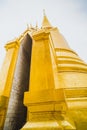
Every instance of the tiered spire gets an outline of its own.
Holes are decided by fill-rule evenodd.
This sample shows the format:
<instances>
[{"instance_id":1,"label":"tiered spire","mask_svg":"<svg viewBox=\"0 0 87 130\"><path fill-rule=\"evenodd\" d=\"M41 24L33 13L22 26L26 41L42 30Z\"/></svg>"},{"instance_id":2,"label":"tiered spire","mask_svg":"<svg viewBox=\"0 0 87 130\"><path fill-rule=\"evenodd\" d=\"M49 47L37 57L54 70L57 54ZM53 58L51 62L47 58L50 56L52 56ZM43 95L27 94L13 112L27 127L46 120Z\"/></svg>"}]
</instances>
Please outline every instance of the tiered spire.
<instances>
[{"instance_id":1,"label":"tiered spire","mask_svg":"<svg viewBox=\"0 0 87 130\"><path fill-rule=\"evenodd\" d=\"M52 27L45 13L45 10L43 10L43 15L44 15L42 23L42 28L51 28Z\"/></svg>"}]
</instances>

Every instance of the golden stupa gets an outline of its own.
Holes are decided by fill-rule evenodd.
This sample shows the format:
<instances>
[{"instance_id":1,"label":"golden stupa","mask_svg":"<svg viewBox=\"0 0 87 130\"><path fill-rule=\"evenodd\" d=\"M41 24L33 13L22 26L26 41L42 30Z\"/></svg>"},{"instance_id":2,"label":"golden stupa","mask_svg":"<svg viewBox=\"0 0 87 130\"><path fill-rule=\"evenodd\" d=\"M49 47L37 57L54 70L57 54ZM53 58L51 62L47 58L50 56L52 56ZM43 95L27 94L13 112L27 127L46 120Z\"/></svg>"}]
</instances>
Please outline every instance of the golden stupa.
<instances>
[{"instance_id":1,"label":"golden stupa","mask_svg":"<svg viewBox=\"0 0 87 130\"><path fill-rule=\"evenodd\" d=\"M45 13L44 16L41 28L35 27L30 27L18 38L6 44L5 49L6 47L6 55L0 74L0 130L20 130L18 129L25 130L87 130L87 72L87 64L82 60L80 58L69 46L67 42L57 28L52 26L49 21Z\"/></svg>"}]
</instances>

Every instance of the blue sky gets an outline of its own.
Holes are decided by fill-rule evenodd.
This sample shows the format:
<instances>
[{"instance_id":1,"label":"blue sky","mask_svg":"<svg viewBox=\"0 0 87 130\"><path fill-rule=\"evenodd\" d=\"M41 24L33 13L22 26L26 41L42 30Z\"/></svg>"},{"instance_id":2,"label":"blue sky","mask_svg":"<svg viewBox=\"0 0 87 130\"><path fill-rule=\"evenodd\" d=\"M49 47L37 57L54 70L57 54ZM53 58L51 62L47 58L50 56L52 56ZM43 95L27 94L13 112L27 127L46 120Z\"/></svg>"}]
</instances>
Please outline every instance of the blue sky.
<instances>
[{"instance_id":1,"label":"blue sky","mask_svg":"<svg viewBox=\"0 0 87 130\"><path fill-rule=\"evenodd\" d=\"M76 51L81 58L87 62L87 0L0 0L0 66L1 66L4 59L5 53L4 45L9 41L17 37L26 29L27 25L32 23L33 26L35 26L37 21L39 27L41 26L43 15L43 9L45 9L46 13L47 16L53 26L57 26L59 29L59 30L64 36L71 48Z\"/></svg>"}]
</instances>

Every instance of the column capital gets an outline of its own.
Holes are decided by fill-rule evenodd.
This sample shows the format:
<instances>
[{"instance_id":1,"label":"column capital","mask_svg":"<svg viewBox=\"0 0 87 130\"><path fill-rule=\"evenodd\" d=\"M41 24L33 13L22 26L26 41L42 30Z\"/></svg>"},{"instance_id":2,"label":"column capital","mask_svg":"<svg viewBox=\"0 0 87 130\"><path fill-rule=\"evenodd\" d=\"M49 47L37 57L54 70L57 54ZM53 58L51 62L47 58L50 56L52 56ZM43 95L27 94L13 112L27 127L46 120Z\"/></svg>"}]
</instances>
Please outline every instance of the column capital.
<instances>
[{"instance_id":1,"label":"column capital","mask_svg":"<svg viewBox=\"0 0 87 130\"><path fill-rule=\"evenodd\" d=\"M13 48L17 48L18 47L20 42L17 40L9 42L5 45L6 50Z\"/></svg>"}]
</instances>

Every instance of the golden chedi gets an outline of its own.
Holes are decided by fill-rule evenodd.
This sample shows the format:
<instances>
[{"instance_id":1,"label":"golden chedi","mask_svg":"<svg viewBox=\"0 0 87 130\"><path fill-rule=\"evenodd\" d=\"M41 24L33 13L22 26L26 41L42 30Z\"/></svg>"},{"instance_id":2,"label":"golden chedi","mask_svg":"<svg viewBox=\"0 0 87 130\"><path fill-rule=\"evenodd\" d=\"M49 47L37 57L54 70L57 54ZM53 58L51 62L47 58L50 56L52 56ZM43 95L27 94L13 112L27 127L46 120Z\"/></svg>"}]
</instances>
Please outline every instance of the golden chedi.
<instances>
[{"instance_id":1,"label":"golden chedi","mask_svg":"<svg viewBox=\"0 0 87 130\"><path fill-rule=\"evenodd\" d=\"M37 27L33 28L33 27L28 28L20 37L11 42L6 45L6 51L7 51L5 60L2 67L0 75L0 111L0 130L20 130L18 129L25 130L87 130L87 116L86 118L87 112L87 65L79 57L76 52L71 49L66 41L57 28L52 26L47 18L45 14L44 15L42 26L40 29Z\"/></svg>"}]
</instances>

